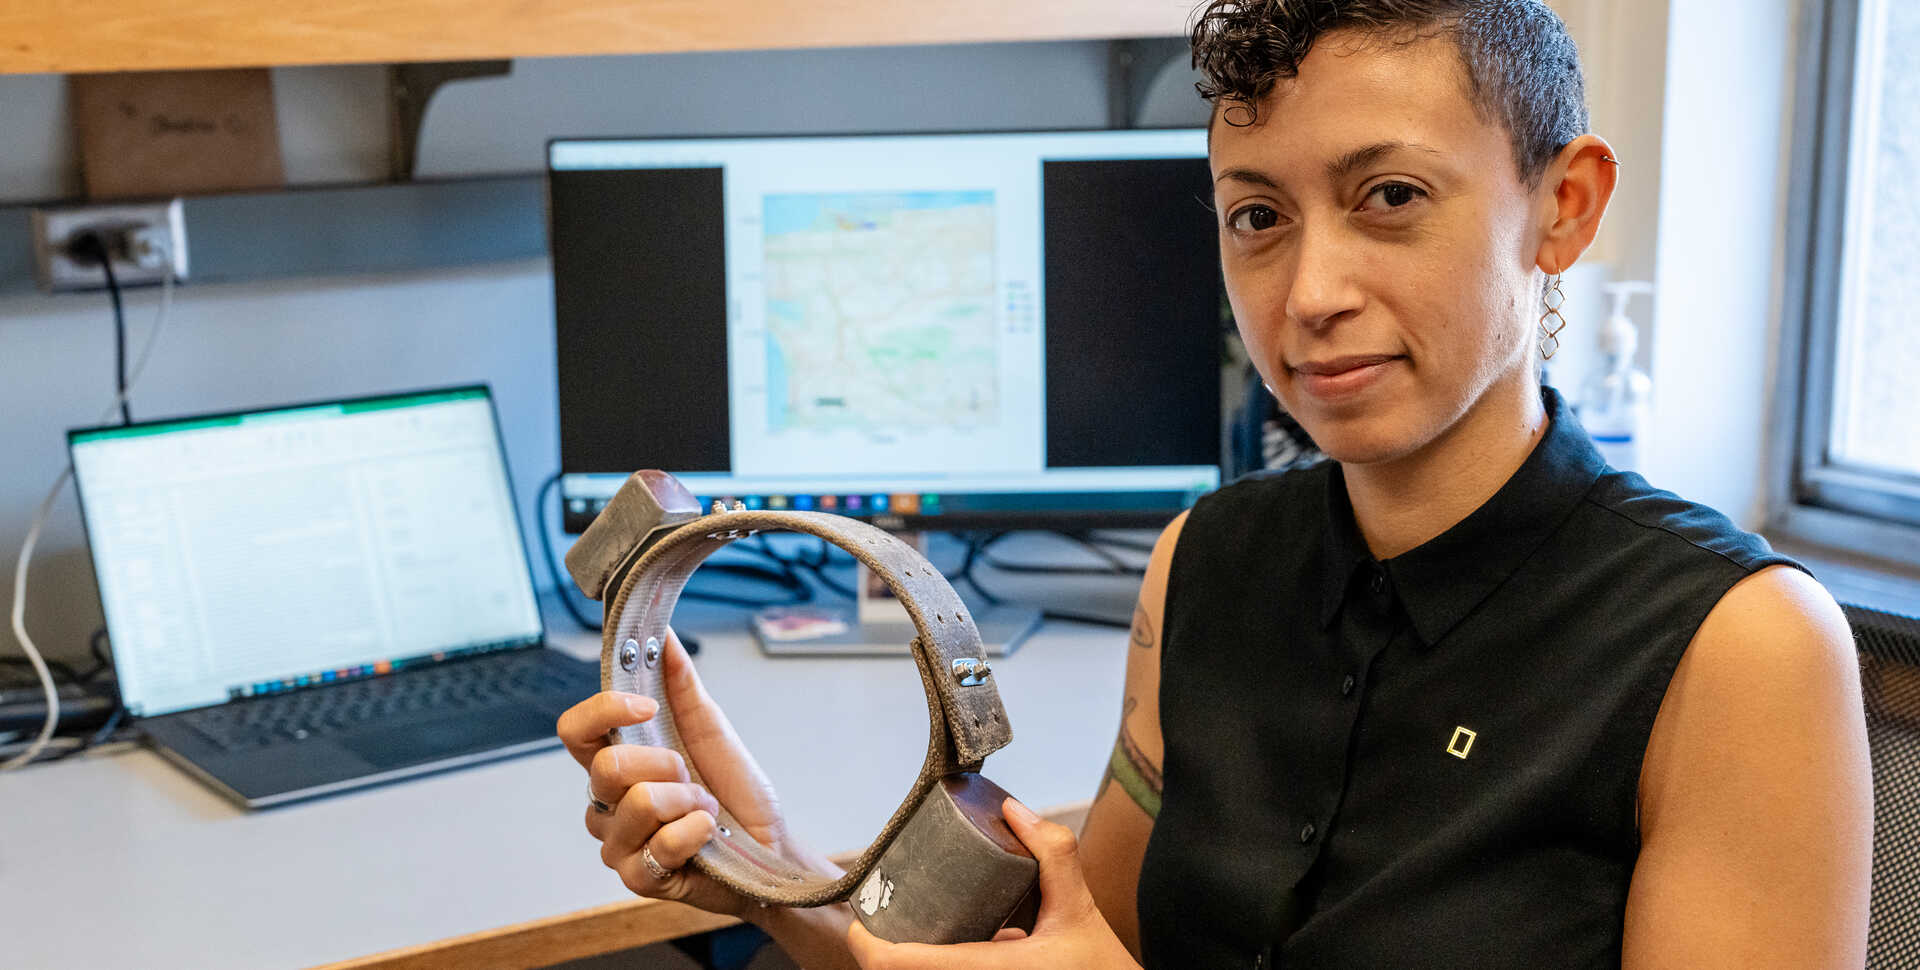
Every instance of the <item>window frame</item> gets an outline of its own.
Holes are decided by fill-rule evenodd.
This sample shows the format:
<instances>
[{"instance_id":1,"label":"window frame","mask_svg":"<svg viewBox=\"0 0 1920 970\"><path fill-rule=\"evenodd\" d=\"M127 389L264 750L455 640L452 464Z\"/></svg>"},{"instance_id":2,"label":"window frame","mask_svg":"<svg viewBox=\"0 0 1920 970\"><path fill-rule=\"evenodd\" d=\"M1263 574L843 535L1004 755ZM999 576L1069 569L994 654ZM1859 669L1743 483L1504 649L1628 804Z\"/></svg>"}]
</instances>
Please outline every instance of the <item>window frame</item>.
<instances>
[{"instance_id":1,"label":"window frame","mask_svg":"<svg viewBox=\"0 0 1920 970\"><path fill-rule=\"evenodd\" d=\"M1813 0L1804 7L1804 37L1796 86L1785 248L1781 337L1777 370L1768 530L1799 540L1910 565L1920 565L1920 479L1836 462L1830 453L1847 229L1846 216L1850 197L1859 33L1865 0Z\"/></svg>"}]
</instances>

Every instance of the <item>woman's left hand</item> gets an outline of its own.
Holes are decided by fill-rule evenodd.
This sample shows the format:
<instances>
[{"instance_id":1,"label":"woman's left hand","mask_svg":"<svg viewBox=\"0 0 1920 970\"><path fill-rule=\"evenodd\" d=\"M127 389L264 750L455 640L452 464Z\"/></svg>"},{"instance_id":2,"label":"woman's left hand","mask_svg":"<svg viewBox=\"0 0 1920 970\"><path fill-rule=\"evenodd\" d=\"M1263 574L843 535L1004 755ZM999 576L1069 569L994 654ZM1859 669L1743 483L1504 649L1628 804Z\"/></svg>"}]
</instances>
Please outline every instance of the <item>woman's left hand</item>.
<instances>
[{"instance_id":1,"label":"woman's left hand","mask_svg":"<svg viewBox=\"0 0 1920 970\"><path fill-rule=\"evenodd\" d=\"M1043 820L1012 797L1002 805L1008 825L1037 859L1040 903L1033 933L1027 935L1016 929L1002 929L992 941L944 946L888 943L870 934L856 918L848 932L850 951L864 970L1009 970L1033 968L1052 970L1108 970L1138 967L1131 954L1112 931L1094 903L1080 866L1075 835L1066 827Z\"/></svg>"}]
</instances>

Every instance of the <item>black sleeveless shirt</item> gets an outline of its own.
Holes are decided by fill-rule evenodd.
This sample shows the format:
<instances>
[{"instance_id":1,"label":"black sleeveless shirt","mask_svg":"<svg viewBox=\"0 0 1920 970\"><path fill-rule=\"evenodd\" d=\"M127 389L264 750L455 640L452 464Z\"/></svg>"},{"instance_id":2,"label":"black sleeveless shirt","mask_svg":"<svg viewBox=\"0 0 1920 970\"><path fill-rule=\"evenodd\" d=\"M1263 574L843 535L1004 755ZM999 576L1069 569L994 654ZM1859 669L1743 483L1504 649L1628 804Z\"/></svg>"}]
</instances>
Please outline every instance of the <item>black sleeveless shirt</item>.
<instances>
[{"instance_id":1,"label":"black sleeveless shirt","mask_svg":"<svg viewBox=\"0 0 1920 970\"><path fill-rule=\"evenodd\" d=\"M1557 392L1542 389L1550 425L1534 452L1494 497L1449 531L1398 558L1375 562L1358 532L1337 463L1232 483L1194 506L1172 556L1163 627L1159 716L1165 745L1163 801L1144 858L1138 901L1147 968L1618 968L1627 893L1638 851L1637 782L1652 724L1677 663L1706 615L1734 583L1766 565L1793 564L1722 516L1606 466Z\"/></svg>"}]
</instances>

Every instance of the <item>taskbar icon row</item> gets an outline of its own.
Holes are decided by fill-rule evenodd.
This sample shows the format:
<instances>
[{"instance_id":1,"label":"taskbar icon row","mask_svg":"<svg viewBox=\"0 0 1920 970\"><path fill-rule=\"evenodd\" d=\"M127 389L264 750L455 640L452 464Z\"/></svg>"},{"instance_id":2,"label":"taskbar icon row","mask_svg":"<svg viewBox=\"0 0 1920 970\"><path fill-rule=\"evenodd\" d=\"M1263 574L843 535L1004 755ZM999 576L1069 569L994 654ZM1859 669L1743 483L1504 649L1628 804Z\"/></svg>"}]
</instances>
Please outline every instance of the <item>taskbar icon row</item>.
<instances>
[{"instance_id":1,"label":"taskbar icon row","mask_svg":"<svg viewBox=\"0 0 1920 970\"><path fill-rule=\"evenodd\" d=\"M938 515L942 510L941 496L937 493L834 493L830 494L783 494L698 496L701 508L708 508L716 501L730 509L737 503L750 510L797 511L822 511L854 516L913 515ZM574 498L569 500L568 511L575 516L595 517L608 504L604 499Z\"/></svg>"},{"instance_id":2,"label":"taskbar icon row","mask_svg":"<svg viewBox=\"0 0 1920 970\"><path fill-rule=\"evenodd\" d=\"M491 652L528 644L524 639L498 641L439 651L411 657L351 665L282 678L247 683L228 688L229 700L284 693L324 684L382 676L406 669L441 662L452 658Z\"/></svg>"}]
</instances>

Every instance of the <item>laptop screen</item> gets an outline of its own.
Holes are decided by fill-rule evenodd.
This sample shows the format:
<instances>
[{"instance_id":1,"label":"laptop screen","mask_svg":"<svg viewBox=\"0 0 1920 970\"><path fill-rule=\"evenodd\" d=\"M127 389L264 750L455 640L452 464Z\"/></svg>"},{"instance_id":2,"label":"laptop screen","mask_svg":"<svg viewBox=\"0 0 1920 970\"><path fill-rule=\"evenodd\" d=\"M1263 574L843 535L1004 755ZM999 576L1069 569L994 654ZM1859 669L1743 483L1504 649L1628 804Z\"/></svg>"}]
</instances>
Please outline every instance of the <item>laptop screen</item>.
<instances>
[{"instance_id":1,"label":"laptop screen","mask_svg":"<svg viewBox=\"0 0 1920 970\"><path fill-rule=\"evenodd\" d=\"M339 680L374 675L455 655L538 643L543 632L488 390L474 387L69 432L73 465L123 700L132 714L148 716Z\"/></svg>"}]
</instances>

